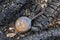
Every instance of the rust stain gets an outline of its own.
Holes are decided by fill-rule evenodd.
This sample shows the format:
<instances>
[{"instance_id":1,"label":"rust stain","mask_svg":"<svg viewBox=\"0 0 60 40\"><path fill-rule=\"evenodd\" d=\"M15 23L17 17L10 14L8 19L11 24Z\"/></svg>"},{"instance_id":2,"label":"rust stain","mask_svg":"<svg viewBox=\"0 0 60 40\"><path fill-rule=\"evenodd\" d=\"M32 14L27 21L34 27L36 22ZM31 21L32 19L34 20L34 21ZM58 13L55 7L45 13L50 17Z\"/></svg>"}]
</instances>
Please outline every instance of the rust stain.
<instances>
[{"instance_id":1,"label":"rust stain","mask_svg":"<svg viewBox=\"0 0 60 40\"><path fill-rule=\"evenodd\" d=\"M25 31L25 24L19 20L18 21L20 25L21 29L20 30L18 26L16 26L16 30L21 32Z\"/></svg>"}]
</instances>

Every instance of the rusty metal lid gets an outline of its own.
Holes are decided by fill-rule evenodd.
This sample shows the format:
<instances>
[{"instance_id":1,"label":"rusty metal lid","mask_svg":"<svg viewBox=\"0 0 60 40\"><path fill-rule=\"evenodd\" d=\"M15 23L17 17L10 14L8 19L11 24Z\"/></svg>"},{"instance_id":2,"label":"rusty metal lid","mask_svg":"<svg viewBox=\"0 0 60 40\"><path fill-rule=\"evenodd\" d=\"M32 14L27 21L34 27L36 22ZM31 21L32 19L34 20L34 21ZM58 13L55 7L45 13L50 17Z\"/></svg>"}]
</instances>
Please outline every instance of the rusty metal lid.
<instances>
[{"instance_id":1,"label":"rusty metal lid","mask_svg":"<svg viewBox=\"0 0 60 40\"><path fill-rule=\"evenodd\" d=\"M30 28L31 30L31 19L30 19L27 17L21 17L19 18L18 18L15 24L15 27L16 31L20 32L21 33L28 31Z\"/></svg>"}]
</instances>

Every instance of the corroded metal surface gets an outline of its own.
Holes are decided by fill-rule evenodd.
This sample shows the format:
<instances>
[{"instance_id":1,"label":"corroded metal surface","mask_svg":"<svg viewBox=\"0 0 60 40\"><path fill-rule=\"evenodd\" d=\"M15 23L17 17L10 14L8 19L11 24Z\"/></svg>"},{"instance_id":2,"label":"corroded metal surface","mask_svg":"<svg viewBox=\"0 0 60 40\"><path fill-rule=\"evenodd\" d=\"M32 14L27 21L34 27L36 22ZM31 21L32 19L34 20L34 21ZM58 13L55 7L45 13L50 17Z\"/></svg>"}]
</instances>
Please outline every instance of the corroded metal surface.
<instances>
[{"instance_id":1,"label":"corroded metal surface","mask_svg":"<svg viewBox=\"0 0 60 40\"><path fill-rule=\"evenodd\" d=\"M31 27L31 19L30 19L27 17L21 17L19 18L18 18L15 24L16 28L16 29L18 32L22 32L22 33L29 30Z\"/></svg>"}]
</instances>

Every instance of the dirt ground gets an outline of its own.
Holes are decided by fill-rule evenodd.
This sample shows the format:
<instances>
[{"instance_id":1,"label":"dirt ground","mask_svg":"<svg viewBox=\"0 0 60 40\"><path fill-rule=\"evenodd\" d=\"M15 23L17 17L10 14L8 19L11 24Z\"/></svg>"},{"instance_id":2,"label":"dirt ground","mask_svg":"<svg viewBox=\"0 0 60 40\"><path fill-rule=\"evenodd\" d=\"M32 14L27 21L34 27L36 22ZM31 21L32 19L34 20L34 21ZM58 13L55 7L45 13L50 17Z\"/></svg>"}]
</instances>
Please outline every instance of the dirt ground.
<instances>
[{"instance_id":1,"label":"dirt ground","mask_svg":"<svg viewBox=\"0 0 60 40\"><path fill-rule=\"evenodd\" d=\"M60 40L60 0L0 0L0 40ZM31 29L28 31L22 34L23 33L18 32L15 30L15 26L16 20L20 17L25 16L32 19L38 14L40 14L38 13L42 14L40 15L34 19L31 23L31 27L35 27L39 29L31 30ZM43 11L41 10L46 9ZM43 12L43 14L40 13Z\"/></svg>"}]
</instances>

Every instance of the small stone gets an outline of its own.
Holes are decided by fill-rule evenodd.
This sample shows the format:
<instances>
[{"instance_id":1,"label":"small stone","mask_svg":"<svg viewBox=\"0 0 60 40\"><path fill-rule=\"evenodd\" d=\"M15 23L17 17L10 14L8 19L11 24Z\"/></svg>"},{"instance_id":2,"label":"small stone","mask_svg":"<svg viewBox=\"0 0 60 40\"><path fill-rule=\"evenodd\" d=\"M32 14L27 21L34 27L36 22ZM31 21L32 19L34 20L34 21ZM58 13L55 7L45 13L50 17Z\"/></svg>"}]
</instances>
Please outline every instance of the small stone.
<instances>
[{"instance_id":1,"label":"small stone","mask_svg":"<svg viewBox=\"0 0 60 40\"><path fill-rule=\"evenodd\" d=\"M20 38L21 37L17 37L17 40Z\"/></svg>"},{"instance_id":2,"label":"small stone","mask_svg":"<svg viewBox=\"0 0 60 40\"><path fill-rule=\"evenodd\" d=\"M9 37L13 37L17 34L13 33L9 33L5 36Z\"/></svg>"},{"instance_id":3,"label":"small stone","mask_svg":"<svg viewBox=\"0 0 60 40\"><path fill-rule=\"evenodd\" d=\"M5 7L6 7L6 5L2 5Z\"/></svg>"},{"instance_id":4,"label":"small stone","mask_svg":"<svg viewBox=\"0 0 60 40\"><path fill-rule=\"evenodd\" d=\"M56 22L56 23L60 24L60 21Z\"/></svg>"},{"instance_id":5,"label":"small stone","mask_svg":"<svg viewBox=\"0 0 60 40\"><path fill-rule=\"evenodd\" d=\"M30 10L28 9L27 8L25 12L26 16L29 16L30 14Z\"/></svg>"},{"instance_id":6,"label":"small stone","mask_svg":"<svg viewBox=\"0 0 60 40\"><path fill-rule=\"evenodd\" d=\"M15 28L11 28L10 26L9 30L13 30Z\"/></svg>"},{"instance_id":7,"label":"small stone","mask_svg":"<svg viewBox=\"0 0 60 40\"><path fill-rule=\"evenodd\" d=\"M21 35L19 36L24 37L26 35Z\"/></svg>"},{"instance_id":8,"label":"small stone","mask_svg":"<svg viewBox=\"0 0 60 40\"><path fill-rule=\"evenodd\" d=\"M0 34L3 34L2 30L1 32L0 30Z\"/></svg>"},{"instance_id":9,"label":"small stone","mask_svg":"<svg viewBox=\"0 0 60 40\"><path fill-rule=\"evenodd\" d=\"M45 0L46 4L48 1L49 0Z\"/></svg>"},{"instance_id":10,"label":"small stone","mask_svg":"<svg viewBox=\"0 0 60 40\"><path fill-rule=\"evenodd\" d=\"M47 4L45 3L43 4L41 4L42 9L43 8L47 7Z\"/></svg>"}]
</instances>

